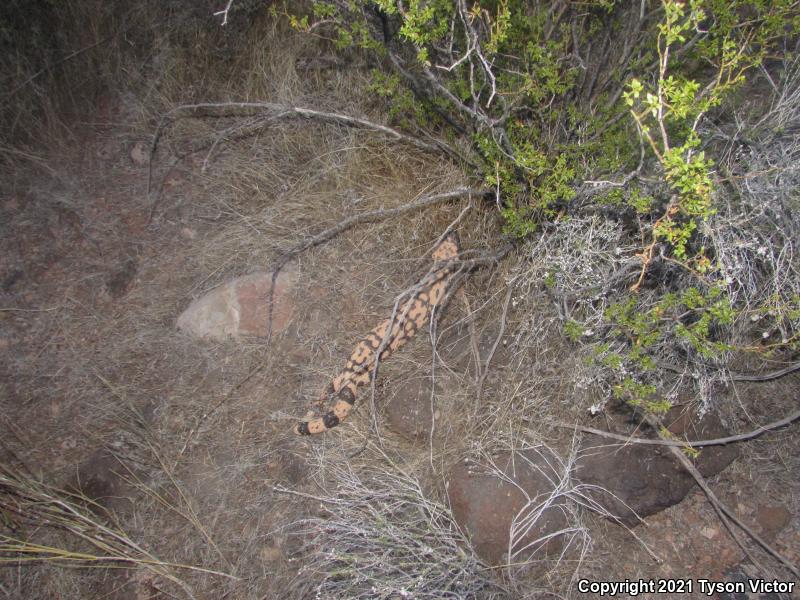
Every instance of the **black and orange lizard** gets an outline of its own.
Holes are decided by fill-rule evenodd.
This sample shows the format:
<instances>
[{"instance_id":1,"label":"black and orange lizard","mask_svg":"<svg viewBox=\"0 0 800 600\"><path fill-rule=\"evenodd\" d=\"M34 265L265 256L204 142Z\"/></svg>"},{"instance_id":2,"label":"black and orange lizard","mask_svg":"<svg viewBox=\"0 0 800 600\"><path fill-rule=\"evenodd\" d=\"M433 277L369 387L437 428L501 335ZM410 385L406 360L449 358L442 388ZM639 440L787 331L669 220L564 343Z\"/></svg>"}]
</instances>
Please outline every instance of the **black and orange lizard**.
<instances>
[{"instance_id":1,"label":"black and orange lizard","mask_svg":"<svg viewBox=\"0 0 800 600\"><path fill-rule=\"evenodd\" d=\"M370 382L379 349L381 361L406 344L425 324L435 309L446 298L456 270L453 260L458 254L460 246L457 234L453 232L444 237L432 251L433 266L414 288L412 295L398 307L395 315L385 320L364 337L356 346L344 368L326 387L320 395L317 404L323 407L333 405L324 415L298 423L293 430L300 435L318 434L334 427L347 417L355 403L357 388Z\"/></svg>"}]
</instances>

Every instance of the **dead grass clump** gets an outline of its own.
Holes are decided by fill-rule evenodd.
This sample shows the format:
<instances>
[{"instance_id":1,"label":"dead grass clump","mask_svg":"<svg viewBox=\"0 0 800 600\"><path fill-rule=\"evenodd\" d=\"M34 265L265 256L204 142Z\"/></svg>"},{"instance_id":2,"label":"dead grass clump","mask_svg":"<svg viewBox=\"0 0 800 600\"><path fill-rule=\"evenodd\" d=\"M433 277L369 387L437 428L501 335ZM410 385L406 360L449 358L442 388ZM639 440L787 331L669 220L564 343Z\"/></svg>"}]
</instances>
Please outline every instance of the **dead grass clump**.
<instances>
[{"instance_id":1,"label":"dead grass clump","mask_svg":"<svg viewBox=\"0 0 800 600\"><path fill-rule=\"evenodd\" d=\"M319 598L428 598L461 597L504 598L506 594L472 553L445 506L428 495L415 475L374 445L370 445L367 458L358 464L332 459L326 452L315 452L313 457L324 478L318 480L322 492L313 496L320 504L323 515L302 520L295 524L293 535L301 536L307 556L306 566L299 573L293 591L298 596L313 595Z\"/></svg>"},{"instance_id":2,"label":"dead grass clump","mask_svg":"<svg viewBox=\"0 0 800 600\"><path fill-rule=\"evenodd\" d=\"M89 510L102 514L107 514L100 506L84 496L62 492L7 466L0 466L0 509L3 513L7 532L0 534L0 563L19 567L27 563L46 563L61 566L103 567L140 566L167 580L192 598L194 594L189 586L175 571L181 570L194 570L225 577L226 574L188 565L172 564L160 560L136 542L115 523L110 523ZM55 544L52 531L59 531L68 533L67 548Z\"/></svg>"},{"instance_id":3,"label":"dead grass clump","mask_svg":"<svg viewBox=\"0 0 800 600\"><path fill-rule=\"evenodd\" d=\"M570 398L571 408L592 409L593 414L599 412L607 400L612 397L612 389L621 374L602 369L602 364L596 364L593 346L588 349L569 344L591 339L607 329L605 312L618 299L617 292L621 282L620 275L636 268L638 260L630 261L636 245L626 238L621 224L592 215L555 222L529 245L525 253L528 258L520 267L514 279L514 304L524 324L520 327L514 343L517 350L532 358L524 364L536 364L535 370L527 372L529 385L540 380L547 372L557 377L549 383L557 398ZM611 341L605 352L621 351L625 346L625 339ZM571 409L565 418L572 421L578 413ZM561 366L569 364L569 376L565 377Z\"/></svg>"}]
</instances>

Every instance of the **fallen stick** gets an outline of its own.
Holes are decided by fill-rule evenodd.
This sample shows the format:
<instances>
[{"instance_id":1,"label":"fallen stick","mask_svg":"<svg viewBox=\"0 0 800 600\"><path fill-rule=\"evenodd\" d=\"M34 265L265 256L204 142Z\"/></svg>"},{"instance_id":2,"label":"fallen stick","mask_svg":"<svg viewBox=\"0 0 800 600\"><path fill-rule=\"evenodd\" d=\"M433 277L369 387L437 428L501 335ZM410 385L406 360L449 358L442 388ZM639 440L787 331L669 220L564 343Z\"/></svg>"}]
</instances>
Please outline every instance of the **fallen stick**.
<instances>
[{"instance_id":1,"label":"fallen stick","mask_svg":"<svg viewBox=\"0 0 800 600\"><path fill-rule=\"evenodd\" d=\"M684 448L690 448L721 445L753 439L760 436L766 432L791 424L800 418L800 409L779 420L760 427L757 429L747 433L706 440L690 441L685 442L660 439L648 439L614 433L590 427L560 423L555 423L557 427L576 430L629 443L646 445L665 446Z\"/></svg>"}]
</instances>

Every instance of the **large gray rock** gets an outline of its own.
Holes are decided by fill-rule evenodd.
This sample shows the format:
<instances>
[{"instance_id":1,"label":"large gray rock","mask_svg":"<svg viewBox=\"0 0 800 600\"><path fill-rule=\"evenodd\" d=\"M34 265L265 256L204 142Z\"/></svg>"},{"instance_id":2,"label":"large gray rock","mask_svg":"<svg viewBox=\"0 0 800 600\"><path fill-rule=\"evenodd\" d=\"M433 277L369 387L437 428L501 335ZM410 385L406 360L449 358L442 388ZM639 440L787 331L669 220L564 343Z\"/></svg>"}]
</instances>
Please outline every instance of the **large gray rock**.
<instances>
[{"instance_id":1,"label":"large gray rock","mask_svg":"<svg viewBox=\"0 0 800 600\"><path fill-rule=\"evenodd\" d=\"M269 291L271 286L271 272L259 272L234 279L214 289L194 301L190 305L177 319L177 328L195 337L220 341L231 337L248 336L266 336L267 332ZM273 333L279 333L287 327L293 315L293 307L289 298L289 292L294 282L294 272L285 269L279 275L276 282L273 304L272 329Z\"/></svg>"},{"instance_id":2,"label":"large gray rock","mask_svg":"<svg viewBox=\"0 0 800 600\"><path fill-rule=\"evenodd\" d=\"M541 503L549 498L562 476L553 467L559 463L548 451L527 450L519 453L498 458L494 462L502 471L502 475L474 463L459 462L450 471L447 479L448 495L455 520L468 535L477 554L489 564L498 565L507 562L512 526L515 532L514 541L511 551L513 560L527 560L533 556L541 558L561 553L566 539L558 533L568 527L566 500L560 496L536 516Z\"/></svg>"},{"instance_id":3,"label":"large gray rock","mask_svg":"<svg viewBox=\"0 0 800 600\"><path fill-rule=\"evenodd\" d=\"M612 515L628 526L633 526L640 522L640 517L649 516L680 502L696 483L666 447L616 442L608 438L589 434L583 439L574 474L579 481L590 486L585 492ZM728 433L717 417L709 415L693 423L687 414L682 414L673 409L665 419L671 432L690 441L726 437ZM694 464L703 476L710 477L718 473L730 464L738 454L738 449L733 445L704 447Z\"/></svg>"}]
</instances>

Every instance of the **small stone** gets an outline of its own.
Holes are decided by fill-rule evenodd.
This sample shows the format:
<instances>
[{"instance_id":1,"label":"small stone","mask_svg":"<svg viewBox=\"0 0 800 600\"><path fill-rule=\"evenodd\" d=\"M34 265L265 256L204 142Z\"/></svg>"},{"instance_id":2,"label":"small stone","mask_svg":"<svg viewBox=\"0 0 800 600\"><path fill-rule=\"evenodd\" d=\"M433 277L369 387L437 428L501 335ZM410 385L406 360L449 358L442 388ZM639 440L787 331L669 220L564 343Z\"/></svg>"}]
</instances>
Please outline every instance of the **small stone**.
<instances>
[{"instance_id":1,"label":"small stone","mask_svg":"<svg viewBox=\"0 0 800 600\"><path fill-rule=\"evenodd\" d=\"M704 527L700 530L700 534L707 539L711 540L715 538L719 533L718 529L712 527L706 526L708 527Z\"/></svg>"},{"instance_id":2,"label":"small stone","mask_svg":"<svg viewBox=\"0 0 800 600\"><path fill-rule=\"evenodd\" d=\"M188 227L183 227L180 231L180 235L185 239L190 240L194 240L196 237L196 231Z\"/></svg>"},{"instance_id":3,"label":"small stone","mask_svg":"<svg viewBox=\"0 0 800 600\"><path fill-rule=\"evenodd\" d=\"M130 290L138 270L137 260L129 258L123 262L119 268L109 275L106 281L106 289L110 297L115 300L119 299L126 295Z\"/></svg>"},{"instance_id":4,"label":"small stone","mask_svg":"<svg viewBox=\"0 0 800 600\"><path fill-rule=\"evenodd\" d=\"M131 160L135 165L140 166L144 166L148 161L148 152L145 143L140 141L134 144L130 152L130 156Z\"/></svg>"},{"instance_id":5,"label":"small stone","mask_svg":"<svg viewBox=\"0 0 800 600\"><path fill-rule=\"evenodd\" d=\"M776 536L790 523L792 515L784 506L780 505L770 506L772 505L761 505L756 510L754 516L762 531L765 538L770 541L775 539Z\"/></svg>"}]
</instances>

